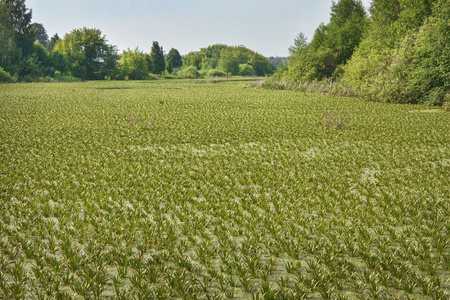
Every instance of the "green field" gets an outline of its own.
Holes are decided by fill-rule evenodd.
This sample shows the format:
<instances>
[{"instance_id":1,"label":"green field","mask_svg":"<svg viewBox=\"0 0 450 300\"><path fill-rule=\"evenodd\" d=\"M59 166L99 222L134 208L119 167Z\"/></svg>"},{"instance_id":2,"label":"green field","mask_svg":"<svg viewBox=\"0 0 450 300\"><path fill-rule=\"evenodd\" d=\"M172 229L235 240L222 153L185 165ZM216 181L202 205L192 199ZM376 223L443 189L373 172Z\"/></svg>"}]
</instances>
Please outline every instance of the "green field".
<instances>
[{"instance_id":1,"label":"green field","mask_svg":"<svg viewBox=\"0 0 450 300\"><path fill-rule=\"evenodd\" d=\"M450 292L450 113L441 109L416 105L398 105L369 102L354 98L331 97L290 91L274 91L251 88L249 82L180 81L161 80L148 82L103 82L20 84L0 85L0 298L31 298L196 299L356 299L448 299Z\"/></svg>"}]
</instances>

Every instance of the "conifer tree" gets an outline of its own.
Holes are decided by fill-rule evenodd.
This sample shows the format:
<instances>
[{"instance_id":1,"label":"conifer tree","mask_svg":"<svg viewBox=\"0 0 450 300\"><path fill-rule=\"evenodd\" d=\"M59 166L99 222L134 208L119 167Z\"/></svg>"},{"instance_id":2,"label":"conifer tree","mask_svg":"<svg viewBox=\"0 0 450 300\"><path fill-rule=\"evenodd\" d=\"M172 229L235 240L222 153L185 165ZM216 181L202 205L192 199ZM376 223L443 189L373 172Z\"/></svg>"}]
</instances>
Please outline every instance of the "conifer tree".
<instances>
[{"instance_id":1,"label":"conifer tree","mask_svg":"<svg viewBox=\"0 0 450 300\"><path fill-rule=\"evenodd\" d=\"M154 40L150 54L151 68L152 73L157 74L162 74L165 70L165 63L163 51L163 48L159 46L158 42Z\"/></svg>"}]
</instances>

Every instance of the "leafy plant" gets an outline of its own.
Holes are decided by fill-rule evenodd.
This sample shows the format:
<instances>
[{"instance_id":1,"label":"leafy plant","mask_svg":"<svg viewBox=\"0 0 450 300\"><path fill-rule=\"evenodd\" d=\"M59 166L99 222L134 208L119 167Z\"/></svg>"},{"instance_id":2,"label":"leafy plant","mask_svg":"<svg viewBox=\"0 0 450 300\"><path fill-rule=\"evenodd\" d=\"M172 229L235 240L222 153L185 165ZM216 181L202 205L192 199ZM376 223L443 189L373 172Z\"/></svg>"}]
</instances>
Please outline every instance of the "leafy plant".
<instances>
[{"instance_id":1,"label":"leafy plant","mask_svg":"<svg viewBox=\"0 0 450 300\"><path fill-rule=\"evenodd\" d=\"M448 185L448 113L425 106L393 105L290 91L243 89L240 81L209 82L202 80L127 82L128 89L121 89L123 81L3 85L0 95L0 165L0 297L65 298L69 297L134 299L143 298L266 298L358 298L411 297L445 298L448 287L448 221L449 203L445 199ZM347 130L331 130L324 124L327 113L348 118Z\"/></svg>"}]
</instances>

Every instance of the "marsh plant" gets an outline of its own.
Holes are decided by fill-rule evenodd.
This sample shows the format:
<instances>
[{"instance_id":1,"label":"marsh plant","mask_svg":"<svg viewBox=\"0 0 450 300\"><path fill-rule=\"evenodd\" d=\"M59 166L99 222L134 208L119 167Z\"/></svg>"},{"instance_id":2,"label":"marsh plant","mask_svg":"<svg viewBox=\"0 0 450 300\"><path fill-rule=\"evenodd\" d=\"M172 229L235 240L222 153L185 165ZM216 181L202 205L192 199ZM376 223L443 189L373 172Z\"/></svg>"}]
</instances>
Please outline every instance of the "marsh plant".
<instances>
[{"instance_id":1,"label":"marsh plant","mask_svg":"<svg viewBox=\"0 0 450 300\"><path fill-rule=\"evenodd\" d=\"M320 81L307 81L299 82L287 80L279 79L273 77L259 80L255 82L250 85L254 88L259 88L271 90L282 90L297 91L305 93L316 93L324 95L340 96L351 97L357 96L352 88L341 83L331 79Z\"/></svg>"},{"instance_id":2,"label":"marsh plant","mask_svg":"<svg viewBox=\"0 0 450 300\"><path fill-rule=\"evenodd\" d=\"M346 129L349 123L349 118L346 114L334 111L335 112L328 112L324 117L325 126L328 128L342 129Z\"/></svg>"},{"instance_id":3,"label":"marsh plant","mask_svg":"<svg viewBox=\"0 0 450 300\"><path fill-rule=\"evenodd\" d=\"M450 114L422 106L380 104L357 99L284 91L242 88L243 82L171 81L127 82L127 89L121 89L122 81L45 84L1 85L0 109L0 299L7 299L146 299L449 299L450 262L449 135Z\"/></svg>"}]
</instances>

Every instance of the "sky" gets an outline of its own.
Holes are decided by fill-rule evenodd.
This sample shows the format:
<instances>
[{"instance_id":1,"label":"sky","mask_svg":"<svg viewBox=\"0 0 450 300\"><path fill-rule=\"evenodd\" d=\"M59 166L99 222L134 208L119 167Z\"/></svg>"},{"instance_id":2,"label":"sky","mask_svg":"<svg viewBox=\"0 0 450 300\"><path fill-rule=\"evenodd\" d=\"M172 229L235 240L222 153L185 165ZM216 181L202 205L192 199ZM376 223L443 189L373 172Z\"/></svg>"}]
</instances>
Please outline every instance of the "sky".
<instances>
[{"instance_id":1,"label":"sky","mask_svg":"<svg viewBox=\"0 0 450 300\"><path fill-rule=\"evenodd\" d=\"M332 0L169 0L134 0L128 1L120 0L26 0L25 4L32 12L32 22L43 24L50 38L56 33L61 37L75 29L86 27L100 29L110 44L118 46L119 51L138 48L144 52L150 52L153 41L157 41L166 54L173 47L183 55L215 44L226 44L231 46L242 45L265 56L288 56L288 49L294 42L295 37L302 31L310 41L315 30L320 24L329 22ZM363 0L364 7L368 8L371 0Z\"/></svg>"}]
</instances>

